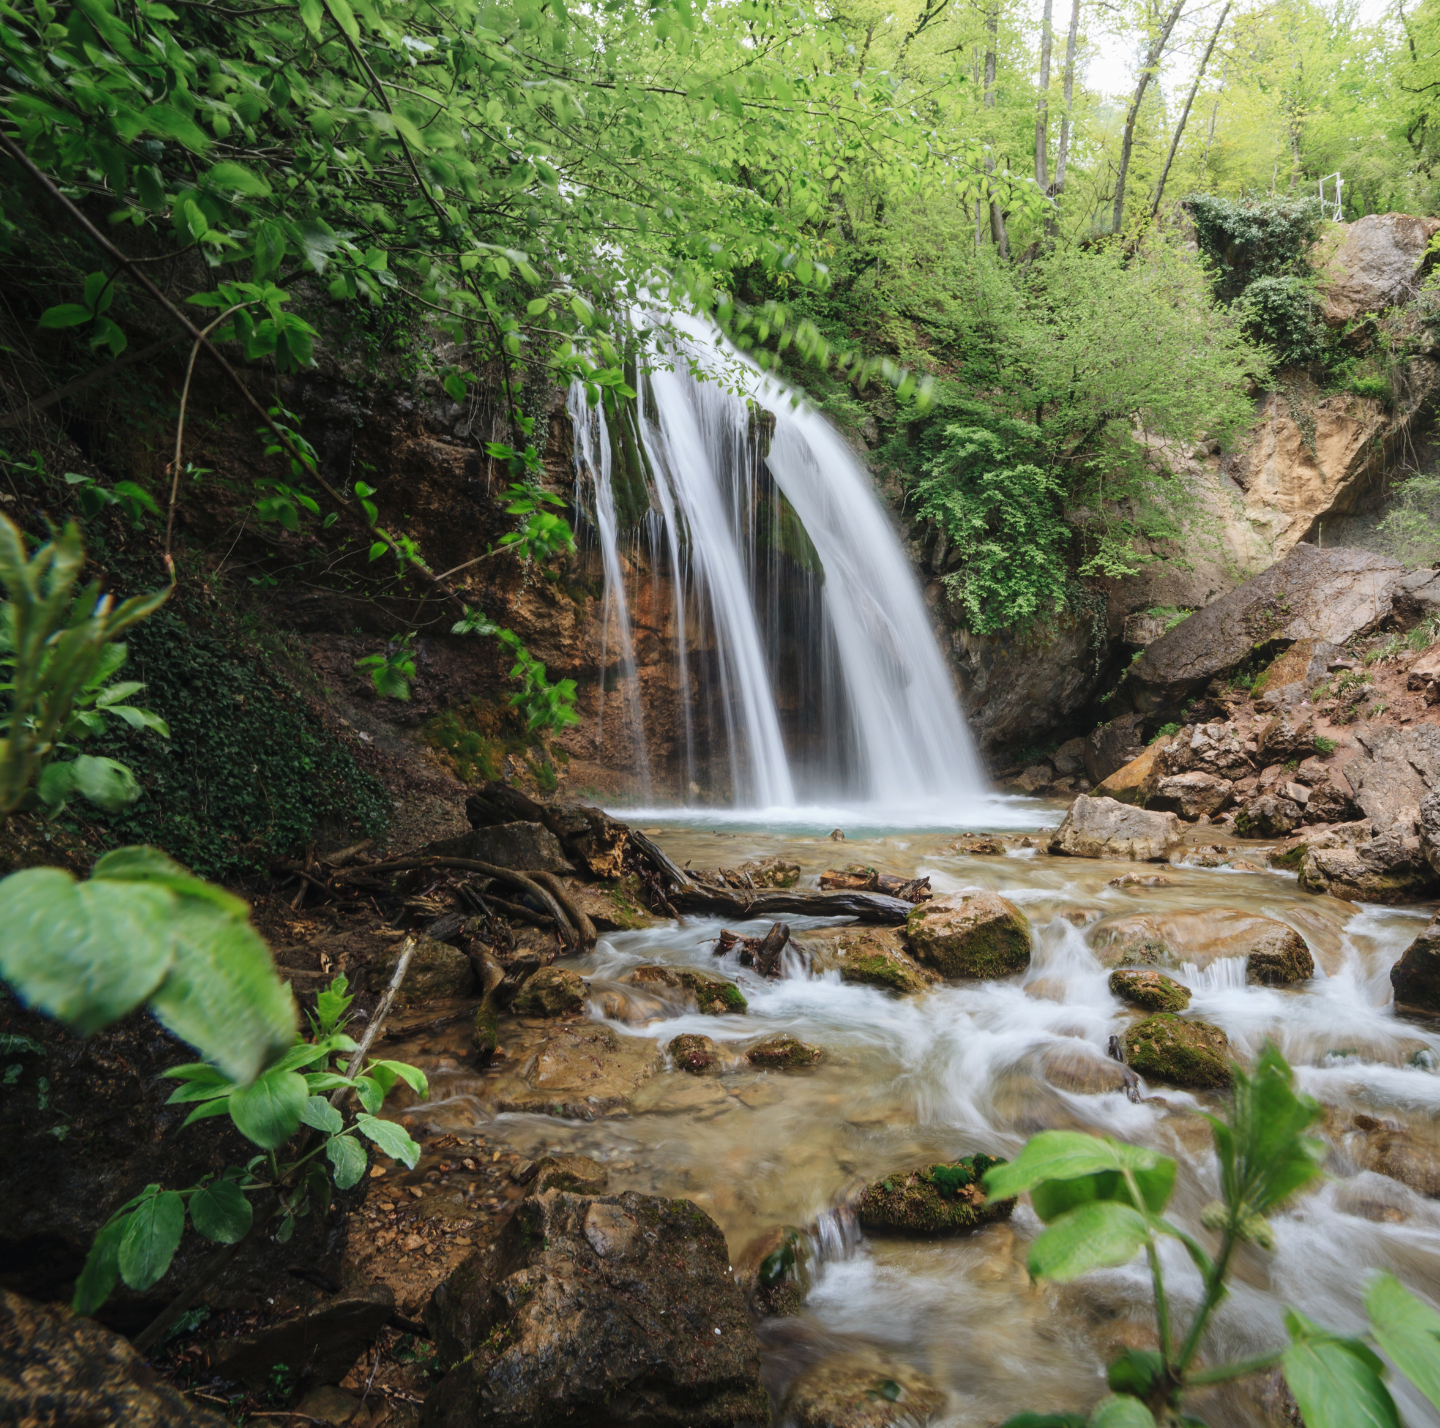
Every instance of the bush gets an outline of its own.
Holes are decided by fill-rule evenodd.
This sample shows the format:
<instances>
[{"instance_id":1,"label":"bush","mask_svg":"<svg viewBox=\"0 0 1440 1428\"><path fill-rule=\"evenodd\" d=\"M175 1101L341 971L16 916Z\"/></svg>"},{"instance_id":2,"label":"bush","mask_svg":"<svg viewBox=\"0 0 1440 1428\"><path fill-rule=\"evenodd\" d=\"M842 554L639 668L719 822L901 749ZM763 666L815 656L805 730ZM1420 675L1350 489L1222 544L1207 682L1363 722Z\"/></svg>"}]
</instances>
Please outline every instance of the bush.
<instances>
[{"instance_id":1,"label":"bush","mask_svg":"<svg viewBox=\"0 0 1440 1428\"><path fill-rule=\"evenodd\" d=\"M1358 397L1382 400L1388 405L1394 400L1389 381L1379 376L1353 376L1348 383L1348 390Z\"/></svg>"},{"instance_id":2,"label":"bush","mask_svg":"<svg viewBox=\"0 0 1440 1428\"><path fill-rule=\"evenodd\" d=\"M1269 345L1279 366L1303 366L1319 361L1324 355L1324 329L1309 281L1296 275L1259 277L1246 287L1235 307L1250 336Z\"/></svg>"},{"instance_id":3,"label":"bush","mask_svg":"<svg viewBox=\"0 0 1440 1428\"><path fill-rule=\"evenodd\" d=\"M1389 511L1375 528L1382 550L1409 565L1428 565L1440 558L1440 474L1416 474L1397 485Z\"/></svg>"},{"instance_id":4,"label":"bush","mask_svg":"<svg viewBox=\"0 0 1440 1428\"><path fill-rule=\"evenodd\" d=\"M1225 302L1234 302L1257 279L1307 273L1309 249L1317 237L1321 216L1319 200L1279 198L1231 200L1198 193L1189 195L1183 202L1192 217L1200 250L1212 266L1216 296Z\"/></svg>"}]
</instances>

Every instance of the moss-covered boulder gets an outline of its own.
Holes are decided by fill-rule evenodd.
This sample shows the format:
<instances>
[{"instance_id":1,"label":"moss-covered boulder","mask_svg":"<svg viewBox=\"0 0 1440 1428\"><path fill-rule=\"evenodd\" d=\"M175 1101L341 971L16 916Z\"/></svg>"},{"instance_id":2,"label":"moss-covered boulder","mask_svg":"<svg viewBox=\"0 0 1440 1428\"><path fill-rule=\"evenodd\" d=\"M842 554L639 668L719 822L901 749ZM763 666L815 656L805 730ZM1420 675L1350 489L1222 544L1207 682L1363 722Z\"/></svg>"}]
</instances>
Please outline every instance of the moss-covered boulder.
<instances>
[{"instance_id":1,"label":"moss-covered boulder","mask_svg":"<svg viewBox=\"0 0 1440 1428\"><path fill-rule=\"evenodd\" d=\"M1292 985L1313 978L1315 969L1314 959L1303 937L1291 928L1282 926L1262 933L1251 947L1246 960L1246 981L1252 984L1274 986Z\"/></svg>"},{"instance_id":2,"label":"moss-covered boulder","mask_svg":"<svg viewBox=\"0 0 1440 1428\"><path fill-rule=\"evenodd\" d=\"M792 1315L798 1312L811 1283L809 1241L806 1235L794 1226L783 1225L773 1227L754 1238L739 1255L734 1266L736 1282L744 1293L753 1318L759 1319Z\"/></svg>"},{"instance_id":3,"label":"moss-covered boulder","mask_svg":"<svg viewBox=\"0 0 1440 1428\"><path fill-rule=\"evenodd\" d=\"M797 1428L891 1428L926 1423L945 1412L946 1395L926 1374L872 1346L848 1345L842 1353L822 1359L800 1374L786 1392L779 1421Z\"/></svg>"},{"instance_id":4,"label":"moss-covered boulder","mask_svg":"<svg viewBox=\"0 0 1440 1428\"><path fill-rule=\"evenodd\" d=\"M1191 995L1186 987L1160 972L1148 970L1118 970L1111 973L1108 984L1111 993L1122 1000L1152 1012L1178 1013L1189 1007Z\"/></svg>"},{"instance_id":5,"label":"moss-covered boulder","mask_svg":"<svg viewBox=\"0 0 1440 1428\"><path fill-rule=\"evenodd\" d=\"M1153 1015L1130 1027L1123 1036L1126 1061L1138 1074L1190 1089L1225 1089L1231 1082L1228 1038L1220 1028L1165 1012Z\"/></svg>"},{"instance_id":6,"label":"moss-covered boulder","mask_svg":"<svg viewBox=\"0 0 1440 1428\"><path fill-rule=\"evenodd\" d=\"M918 906L905 923L904 938L913 956L948 978L995 979L1026 971L1031 958L1031 933L1027 919L1013 904L996 893L986 892L938 899Z\"/></svg>"},{"instance_id":7,"label":"moss-covered boulder","mask_svg":"<svg viewBox=\"0 0 1440 1428\"><path fill-rule=\"evenodd\" d=\"M679 1069L698 1076L716 1075L720 1068L720 1052L714 1041L707 1036L696 1034L682 1034L672 1039L667 1048L668 1053Z\"/></svg>"},{"instance_id":8,"label":"moss-covered boulder","mask_svg":"<svg viewBox=\"0 0 1440 1428\"><path fill-rule=\"evenodd\" d=\"M586 996L585 982L578 973L565 968L545 967L533 973L523 984L515 996L511 1009L515 1015L527 1017L555 1017L575 1014L583 1010Z\"/></svg>"},{"instance_id":9,"label":"moss-covered boulder","mask_svg":"<svg viewBox=\"0 0 1440 1428\"><path fill-rule=\"evenodd\" d=\"M1004 1161L987 1155L977 1154L952 1163L941 1163L891 1175L866 1187L856 1208L861 1227L874 1232L938 1235L964 1233L990 1222L1008 1219L1016 1203L1010 1199L988 1207L981 1179L987 1170Z\"/></svg>"},{"instance_id":10,"label":"moss-covered boulder","mask_svg":"<svg viewBox=\"0 0 1440 1428\"><path fill-rule=\"evenodd\" d=\"M903 995L924 991L935 982L935 974L919 966L904 950L898 933L891 929L872 929L866 931L859 939L841 946L835 960L842 980L849 983L878 986Z\"/></svg>"},{"instance_id":11,"label":"moss-covered boulder","mask_svg":"<svg viewBox=\"0 0 1440 1428\"><path fill-rule=\"evenodd\" d=\"M402 1007L444 997L470 995L475 987L475 974L468 956L456 947L421 935L417 939L396 1000ZM382 991L393 978L401 953L398 947L373 967L369 980L372 991Z\"/></svg>"},{"instance_id":12,"label":"moss-covered boulder","mask_svg":"<svg viewBox=\"0 0 1440 1428\"><path fill-rule=\"evenodd\" d=\"M625 983L679 993L684 1000L692 1001L699 1012L706 1015L743 1014L748 1008L748 1003L736 985L721 977L691 969L655 964L634 968L618 980Z\"/></svg>"},{"instance_id":13,"label":"moss-covered boulder","mask_svg":"<svg viewBox=\"0 0 1440 1428\"><path fill-rule=\"evenodd\" d=\"M747 1051L746 1058L752 1065L760 1069L777 1070L792 1070L813 1066L823 1059L823 1049L803 1042L788 1033L780 1033L765 1040Z\"/></svg>"}]
</instances>

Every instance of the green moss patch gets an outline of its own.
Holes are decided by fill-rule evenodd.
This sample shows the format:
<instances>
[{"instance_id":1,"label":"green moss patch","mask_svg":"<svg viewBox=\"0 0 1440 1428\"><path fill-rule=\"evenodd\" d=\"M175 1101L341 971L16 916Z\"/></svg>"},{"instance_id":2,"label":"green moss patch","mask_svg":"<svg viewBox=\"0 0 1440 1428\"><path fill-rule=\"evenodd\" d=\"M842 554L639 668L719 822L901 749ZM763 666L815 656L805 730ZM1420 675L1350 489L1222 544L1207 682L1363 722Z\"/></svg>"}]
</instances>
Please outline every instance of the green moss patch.
<instances>
[{"instance_id":1,"label":"green moss patch","mask_svg":"<svg viewBox=\"0 0 1440 1428\"><path fill-rule=\"evenodd\" d=\"M1111 993L1123 1000L1149 1011L1177 1013L1189 1007L1191 997L1188 989L1168 976L1156 971L1117 970L1111 973L1108 984Z\"/></svg>"},{"instance_id":2,"label":"green moss patch","mask_svg":"<svg viewBox=\"0 0 1440 1428\"><path fill-rule=\"evenodd\" d=\"M1014 1199L987 1206L981 1181L986 1171L1004 1161L984 1154L977 1154L952 1163L942 1163L886 1177L864 1189L856 1211L862 1228L873 1232L930 1235L966 1233L988 1223L1008 1219L1014 1208Z\"/></svg>"},{"instance_id":3,"label":"green moss patch","mask_svg":"<svg viewBox=\"0 0 1440 1428\"><path fill-rule=\"evenodd\" d=\"M1228 1038L1222 1030L1202 1022L1184 1019L1171 1013L1159 1013L1133 1025L1124 1034L1125 1061L1139 1074L1190 1089L1225 1089L1231 1084Z\"/></svg>"}]
</instances>

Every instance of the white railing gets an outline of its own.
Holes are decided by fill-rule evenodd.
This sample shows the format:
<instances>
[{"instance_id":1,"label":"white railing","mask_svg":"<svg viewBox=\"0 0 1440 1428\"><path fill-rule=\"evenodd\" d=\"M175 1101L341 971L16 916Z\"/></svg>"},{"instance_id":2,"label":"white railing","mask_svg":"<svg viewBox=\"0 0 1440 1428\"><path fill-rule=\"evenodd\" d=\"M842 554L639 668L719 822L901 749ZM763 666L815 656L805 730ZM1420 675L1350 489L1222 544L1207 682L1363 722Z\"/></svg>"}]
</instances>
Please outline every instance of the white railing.
<instances>
[{"instance_id":1,"label":"white railing","mask_svg":"<svg viewBox=\"0 0 1440 1428\"><path fill-rule=\"evenodd\" d=\"M1338 171L1319 180L1319 196L1323 218L1338 222L1343 221L1343 201L1342 197L1343 179ZM1327 198L1327 186L1333 182L1334 190L1333 200Z\"/></svg>"}]
</instances>

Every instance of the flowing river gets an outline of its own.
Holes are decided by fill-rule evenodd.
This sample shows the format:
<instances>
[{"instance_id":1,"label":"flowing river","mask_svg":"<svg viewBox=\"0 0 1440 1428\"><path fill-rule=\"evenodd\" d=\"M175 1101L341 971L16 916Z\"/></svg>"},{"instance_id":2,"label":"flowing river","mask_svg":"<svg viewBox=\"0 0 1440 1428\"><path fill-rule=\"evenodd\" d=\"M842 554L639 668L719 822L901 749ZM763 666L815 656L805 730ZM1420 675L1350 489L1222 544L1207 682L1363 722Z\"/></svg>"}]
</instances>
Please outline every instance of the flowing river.
<instances>
[{"instance_id":1,"label":"flowing river","mask_svg":"<svg viewBox=\"0 0 1440 1428\"><path fill-rule=\"evenodd\" d=\"M1440 1300L1440 1202L1362 1166L1366 1128L1400 1130L1433 1177L1440 1153L1440 1032L1393 1016L1388 970L1435 909L1360 907L1300 891L1292 874L1183 865L1165 869L1166 886L1108 886L1138 865L1062 858L1011 845L1004 856L967 856L954 850L955 830L852 829L842 844L817 825L766 831L694 817L649 830L677 862L705 869L774 853L803 867L802 887L836 864L861 862L898 876L929 874L935 893L998 890L1024 911L1034 932L1033 962L1025 975L998 982L953 982L908 998L811 970L805 948L825 927L796 918L782 979L768 982L714 951L722 923L701 917L601 938L593 954L570 963L592 981L591 1017L618 1009L605 987L633 965L660 962L720 972L738 982L750 1004L745 1016L678 1015L661 1006L610 1019L616 1032L667 1042L684 1031L739 1045L785 1030L826 1052L813 1070L762 1074L744 1063L715 1080L666 1069L645 1086L631 1113L584 1121L492 1112L484 1076L449 1055L427 1055L435 1087L426 1114L434 1131L475 1130L526 1155L580 1152L608 1166L611 1192L629 1189L695 1200L723 1226L734 1259L759 1232L783 1223L807 1229L814 1257L813 1282L800 1315L765 1324L766 1373L776 1388L817 1357L873 1344L929 1373L948 1393L947 1425L986 1428L1019 1411L1083 1410L1104 1394L1104 1363L1122 1349L1154 1344L1148 1273L1141 1261L1064 1286L1030 1284L1024 1262L1039 1223L1024 1202L1010 1221L961 1238L925 1240L863 1237L846 1207L863 1185L893 1171L982 1151L1009 1157L1044 1128L1078 1128L1154 1147L1181 1164L1171 1215L1204 1241L1200 1210L1219 1193L1205 1111L1215 1099L1142 1082L1137 1091L1079 1089L1114 1081L1106 1045L1139 1014L1114 998L1087 937L1104 917L1236 909L1280 919L1304 935L1316 962L1315 978L1293 990L1246 986L1241 960L1201 958L1173 974L1192 989L1190 1014L1222 1027L1242 1060L1273 1040L1324 1108L1329 1176L1274 1220L1276 1250L1244 1249L1204 1353L1213 1362L1261 1353L1283 1343L1286 1305L1342 1332L1364 1332L1362 1297L1369 1272L1384 1267L1433 1302ZM1261 1374L1189 1405L1213 1426L1283 1423L1273 1379ZM1172 1302L1191 1305L1199 1281L1178 1243L1164 1261ZM1393 1389L1410 1428L1440 1420L1398 1377ZM1055 809L1016 800L1003 821L1055 822ZM1242 844L1238 854L1262 865L1263 846ZM730 930L755 936L769 924L729 924Z\"/></svg>"}]
</instances>

